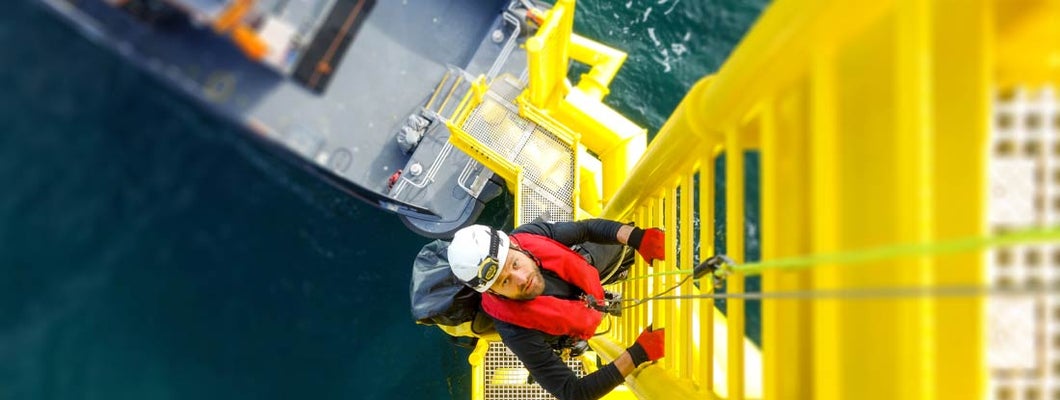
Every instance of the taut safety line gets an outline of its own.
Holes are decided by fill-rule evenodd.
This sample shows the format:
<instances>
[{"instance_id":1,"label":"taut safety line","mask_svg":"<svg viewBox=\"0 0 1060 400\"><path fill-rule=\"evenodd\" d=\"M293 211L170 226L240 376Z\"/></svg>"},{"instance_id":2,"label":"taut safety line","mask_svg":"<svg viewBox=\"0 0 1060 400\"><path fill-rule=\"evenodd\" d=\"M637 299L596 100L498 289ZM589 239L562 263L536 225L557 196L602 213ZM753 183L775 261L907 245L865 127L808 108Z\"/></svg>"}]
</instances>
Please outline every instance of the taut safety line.
<instances>
[{"instance_id":1,"label":"taut safety line","mask_svg":"<svg viewBox=\"0 0 1060 400\"><path fill-rule=\"evenodd\" d=\"M739 264L723 255L714 256L704 261L691 270L681 270L660 272L627 278L627 280L648 278L665 275L688 275L675 285L656 295L641 299L619 299L618 302L633 302L620 308L627 309L655 300L696 299L722 299L733 298L758 300L771 299L813 299L830 298L865 299L911 297L969 297L989 295L1011 295L1018 296L1052 294L1060 294L1060 289L1027 288L1019 289L969 286L902 287L756 293L733 293L665 296L670 292L685 283L691 278L700 279L708 274L712 277L714 289L720 288L726 277L733 272L749 275L757 275L770 270L795 270L823 264L848 265L903 257L948 254L966 252L1001 246L1054 240L1060 242L1060 226L1047 228L1032 228L989 236L977 236L936 242L894 245L862 250L819 254Z\"/></svg>"},{"instance_id":2,"label":"taut safety line","mask_svg":"<svg viewBox=\"0 0 1060 400\"><path fill-rule=\"evenodd\" d=\"M895 258L960 253L1007 245L1031 243L1054 240L1060 242L1060 226L1045 228L1032 228L995 235L969 237L935 242L893 245L867 249L830 253L814 254L798 257L780 258L771 260L738 264L729 262L723 269L728 272L738 272L747 275L757 275L768 270L789 270L802 269L821 264L836 264L843 265L885 260ZM680 270L659 272L627 278L627 280L643 279L666 275L683 275L690 274L702 267L702 263L693 270Z\"/></svg>"}]
</instances>

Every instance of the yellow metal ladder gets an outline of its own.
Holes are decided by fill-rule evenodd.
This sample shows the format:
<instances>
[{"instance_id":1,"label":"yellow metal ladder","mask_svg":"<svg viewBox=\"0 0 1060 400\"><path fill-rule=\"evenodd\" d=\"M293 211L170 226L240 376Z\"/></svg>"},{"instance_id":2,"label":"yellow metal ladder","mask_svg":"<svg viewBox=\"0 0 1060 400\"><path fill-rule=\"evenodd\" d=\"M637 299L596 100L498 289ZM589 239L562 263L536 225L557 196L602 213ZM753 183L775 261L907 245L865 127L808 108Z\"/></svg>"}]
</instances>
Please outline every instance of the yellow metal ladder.
<instances>
[{"instance_id":1,"label":"yellow metal ladder","mask_svg":"<svg viewBox=\"0 0 1060 400\"><path fill-rule=\"evenodd\" d=\"M1060 398L1060 294L1060 118L1055 88L1060 78L1060 2L1043 0L1011 1L887 0L862 2L780 0L772 4L717 74L701 81L690 91L641 158L591 145L600 157L599 213L575 194L574 219L592 215L667 228L668 255L678 255L649 269L640 262L620 289L627 298L647 298L680 283L702 259L721 252L735 259L723 293L715 293L708 281L685 281L668 297L631 309L606 336L593 339L593 348L606 362L615 358L648 323L667 329L667 357L627 377L628 387L640 398L894 399ZM530 84L517 99L519 114L542 125L567 126L575 143L589 143L604 136L625 143L633 130L621 123L595 124L605 114L591 106L608 74L565 85L566 60L549 56L557 53L575 56L585 47L569 29L574 1L560 0L527 48L530 53ZM760 159L761 261L745 260L744 153L756 151ZM744 334L747 295L762 299L762 347L749 345ZM725 156L725 193L714 193L715 161ZM726 249L713 248L714 221L725 221ZM746 274L761 275L762 293L743 294ZM727 316L715 311L715 298L726 300ZM726 215L714 215L714 203L724 199ZM615 66L602 62L599 72Z\"/></svg>"},{"instance_id":2,"label":"yellow metal ladder","mask_svg":"<svg viewBox=\"0 0 1060 400\"><path fill-rule=\"evenodd\" d=\"M709 281L685 282L669 299L650 302L623 317L613 334L594 340L593 347L606 359L613 359L649 323L667 328L667 358L628 377L629 387L641 398L895 399L1035 399L1060 398L1060 291L1060 124L1055 87L1060 79L1060 4L1054 1L945 1L801 2L782 0L772 4L717 74L696 84L659 133L626 183L608 202L602 216L667 227L668 254L682 254L650 269L640 264L620 289L629 297L644 298L679 283L698 261L720 252L736 260L723 293L713 293ZM761 261L745 260L745 153L755 151L760 158ZM762 363L753 362L758 350L746 347L744 309L747 296L761 298ZM725 154L725 193L714 193L715 161ZM761 274L762 293L743 294L745 274ZM712 248L714 224L724 220L726 249ZM725 298L728 318L719 325L713 299ZM714 204L723 199L726 215L714 215Z\"/></svg>"}]
</instances>

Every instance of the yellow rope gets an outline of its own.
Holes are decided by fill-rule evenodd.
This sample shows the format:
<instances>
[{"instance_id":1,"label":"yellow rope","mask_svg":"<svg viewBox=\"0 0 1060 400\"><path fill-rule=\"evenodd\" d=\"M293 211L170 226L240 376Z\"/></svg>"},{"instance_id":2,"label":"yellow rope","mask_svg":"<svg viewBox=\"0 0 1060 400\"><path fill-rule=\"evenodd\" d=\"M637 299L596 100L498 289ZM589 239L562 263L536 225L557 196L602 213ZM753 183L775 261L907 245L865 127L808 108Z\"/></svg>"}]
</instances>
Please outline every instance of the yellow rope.
<instances>
[{"instance_id":1,"label":"yellow rope","mask_svg":"<svg viewBox=\"0 0 1060 400\"><path fill-rule=\"evenodd\" d=\"M796 270L824 264L845 265L871 262L911 256L930 256L974 251L1001 246L1048 241L1060 241L1060 226L1047 228L1033 228L1009 232L997 235L968 237L935 242L892 245L867 249L830 253L814 254L797 257L781 258L757 262L746 263L728 266L727 271L743 273L747 275L757 275L769 270ZM659 272L628 278L628 280L643 279L658 276L692 274L692 269Z\"/></svg>"}]
</instances>

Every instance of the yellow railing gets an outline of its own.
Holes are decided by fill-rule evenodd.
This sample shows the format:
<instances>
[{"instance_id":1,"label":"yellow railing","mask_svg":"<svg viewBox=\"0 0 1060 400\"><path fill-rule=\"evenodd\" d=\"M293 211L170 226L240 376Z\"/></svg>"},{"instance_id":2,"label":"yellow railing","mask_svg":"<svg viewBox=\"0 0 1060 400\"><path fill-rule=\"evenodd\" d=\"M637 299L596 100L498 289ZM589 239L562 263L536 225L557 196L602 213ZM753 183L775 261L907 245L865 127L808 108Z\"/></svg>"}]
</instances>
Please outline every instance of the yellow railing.
<instances>
[{"instance_id":1,"label":"yellow railing","mask_svg":"<svg viewBox=\"0 0 1060 400\"><path fill-rule=\"evenodd\" d=\"M702 80L687 94L603 212L604 218L633 219L641 226L665 226L670 259L649 269L639 262L630 278L621 288L627 298L644 298L677 284L683 276L693 267L692 249L698 249L698 261L720 252L744 262L745 202L758 200L761 204L760 245L763 260L864 249L903 243L926 243L986 235L987 160L991 103L996 89L1058 83L1060 76L1060 6L1057 1L903 0L802 2L782 0L771 5L716 76ZM762 300L762 340L760 365L744 337L744 299L729 297L724 330L718 328L708 280L683 284L671 293L683 299L654 301L629 311L609 337L594 339L594 350L612 359L649 323L667 329L667 357L628 378L631 387L641 398L734 398L806 399L985 398L987 384L983 296L841 297L838 293L894 288L982 287L986 281L982 251L953 254L928 254L854 263L821 262L797 272L773 269L762 272L762 294L791 294ZM760 199L745 198L745 156L747 151L759 152ZM725 215L713 215L716 158L725 154ZM726 249L712 248L716 219L725 220ZM728 275L726 295L743 293L744 275ZM720 334L727 337L724 346L714 346Z\"/></svg>"},{"instance_id":2,"label":"yellow railing","mask_svg":"<svg viewBox=\"0 0 1060 400\"><path fill-rule=\"evenodd\" d=\"M558 0L552 9L538 12L543 22L537 33L527 40L529 82L526 89L516 100L519 110L519 116L538 125L573 147L577 167L573 201L576 218L592 217L602 212L602 205L614 194L646 147L646 131L602 102L609 91L608 86L626 59L626 53L573 34L573 18L576 0ZM475 140L461 128L470 114L482 101L489 84L480 77L461 101L457 113L446 123L452 133L450 141L458 148L468 153L505 179L512 193L518 192L521 168ZM567 79L566 73L572 60L588 65L591 69L573 86ZM520 198L515 195L516 224L519 220ZM591 158L588 151L595 153L600 159Z\"/></svg>"},{"instance_id":3,"label":"yellow railing","mask_svg":"<svg viewBox=\"0 0 1060 400\"><path fill-rule=\"evenodd\" d=\"M628 387L641 398L664 399L680 398L861 399L926 398L976 399L985 397L988 379L985 351L985 302L981 294L939 297L929 289L986 286L983 248L962 252L919 252L884 258L813 257L905 245L919 246L987 235L987 192L991 102L996 94L1017 86L1034 88L1060 82L1060 2L1053 0L998 1L976 0L882 0L867 2L781 0L771 5L719 72L694 85L632 170L644 132L598 102L625 55L570 34L575 1L559 0L527 47L531 84L518 101L521 116L582 142L601 158L603 183L580 197L604 202L601 217L666 228L669 259L650 268L640 260L619 289L627 299L645 299L673 287L668 297L628 309L606 336L592 339L593 349L606 361L616 358L648 324L667 329L666 358L627 377ZM737 269L725 278L725 293L714 293L711 280L683 280L697 262L723 252L737 264L745 262L746 203L760 203L758 236L763 262L809 256L812 266L797 269L763 268L747 272L761 275L761 348L745 338L745 276ZM458 127L482 98L483 81L463 100L452 125L453 142L513 183L519 179L519 167L469 140ZM758 153L758 198L748 198L745 177L747 152ZM576 86L565 81L570 57L594 66ZM724 193L715 193L716 161L724 154ZM715 221L724 221L726 248L714 249ZM597 206L584 205L578 216L595 215ZM725 201L725 215L713 215L716 201ZM714 307L717 297L725 297L725 316ZM901 296L879 295L891 289L905 290ZM1046 150L1060 155L1060 145Z\"/></svg>"},{"instance_id":4,"label":"yellow railing","mask_svg":"<svg viewBox=\"0 0 1060 400\"><path fill-rule=\"evenodd\" d=\"M607 203L621 185L630 170L643 153L646 145L646 131L602 102L603 97L609 93L608 86L626 59L625 53L572 33L576 0L558 0L552 9L544 13L544 22L539 30L526 44L530 82L527 91L519 98L520 114L539 123L538 116L547 116L549 120L579 134L581 143L598 155L602 165L601 187L595 188L600 194L586 197ZM567 79L567 72L572 59L590 67L589 71L581 76L577 85L572 85ZM599 214L600 204L585 204L583 208L593 214ZM590 190L583 186L582 192Z\"/></svg>"}]
</instances>

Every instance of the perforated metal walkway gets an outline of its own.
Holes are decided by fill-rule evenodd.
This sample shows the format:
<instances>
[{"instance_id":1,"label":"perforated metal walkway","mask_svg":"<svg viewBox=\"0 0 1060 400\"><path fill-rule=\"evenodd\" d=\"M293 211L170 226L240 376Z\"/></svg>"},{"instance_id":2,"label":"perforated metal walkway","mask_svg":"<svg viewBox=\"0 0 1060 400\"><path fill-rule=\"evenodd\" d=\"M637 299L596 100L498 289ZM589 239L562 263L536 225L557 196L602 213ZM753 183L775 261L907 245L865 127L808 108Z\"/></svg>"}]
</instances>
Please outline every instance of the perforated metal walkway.
<instances>
[{"instance_id":1,"label":"perforated metal walkway","mask_svg":"<svg viewBox=\"0 0 1060 400\"><path fill-rule=\"evenodd\" d=\"M524 84L511 76L501 76L493 82L484 99L471 113L461 128L483 145L512 162L522 167L523 173L518 195L521 199L519 224L529 222L538 217L547 214L552 221L571 221L574 215L575 159L575 147L562 140L559 136L520 116L514 99L522 92Z\"/></svg>"},{"instance_id":2,"label":"perforated metal walkway","mask_svg":"<svg viewBox=\"0 0 1060 400\"><path fill-rule=\"evenodd\" d=\"M491 342L486 355L484 368L485 374L485 400L505 400L509 399L532 400L538 399L545 400L550 400L555 398L535 383L530 383L528 372L518 358L501 342ZM585 371L580 361L576 359L568 359L565 363L579 376L585 376Z\"/></svg>"}]
</instances>

